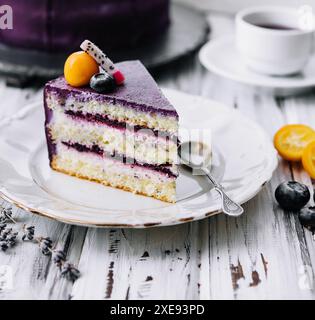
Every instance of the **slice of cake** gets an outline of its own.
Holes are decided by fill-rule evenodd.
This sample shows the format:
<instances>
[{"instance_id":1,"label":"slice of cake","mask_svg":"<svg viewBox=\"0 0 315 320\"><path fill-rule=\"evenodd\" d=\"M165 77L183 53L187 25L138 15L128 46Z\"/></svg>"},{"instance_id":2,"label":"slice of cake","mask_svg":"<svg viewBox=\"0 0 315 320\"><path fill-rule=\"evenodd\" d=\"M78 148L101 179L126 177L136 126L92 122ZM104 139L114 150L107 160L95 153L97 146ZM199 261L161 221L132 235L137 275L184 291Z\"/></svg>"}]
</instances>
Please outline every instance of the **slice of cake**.
<instances>
[{"instance_id":1,"label":"slice of cake","mask_svg":"<svg viewBox=\"0 0 315 320\"><path fill-rule=\"evenodd\" d=\"M125 78L124 84L116 87L111 93L99 93L89 87L74 87L68 84L63 76L47 83L44 90L44 102L46 118L45 127L51 168L67 174L151 197L168 202L176 202L176 180L178 173L176 162L177 154L178 113L164 96L153 79L142 64L138 61L129 61L116 64L117 68L121 71Z\"/></svg>"}]
</instances>

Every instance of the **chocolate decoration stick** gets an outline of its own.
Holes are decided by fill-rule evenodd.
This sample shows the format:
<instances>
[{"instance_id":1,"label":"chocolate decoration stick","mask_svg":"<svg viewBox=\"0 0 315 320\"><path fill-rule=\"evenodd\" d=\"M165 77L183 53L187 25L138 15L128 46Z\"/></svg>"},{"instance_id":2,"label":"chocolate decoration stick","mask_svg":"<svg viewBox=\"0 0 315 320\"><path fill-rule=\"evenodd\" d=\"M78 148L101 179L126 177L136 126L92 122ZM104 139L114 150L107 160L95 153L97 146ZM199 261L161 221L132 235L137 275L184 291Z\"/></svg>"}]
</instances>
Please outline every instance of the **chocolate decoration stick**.
<instances>
[{"instance_id":1,"label":"chocolate decoration stick","mask_svg":"<svg viewBox=\"0 0 315 320\"><path fill-rule=\"evenodd\" d=\"M94 58L95 60L100 66L103 69L108 73L114 78L117 85L121 85L124 81L125 79L122 73L118 70L114 64L103 51L90 41L89 40L85 40L81 43L80 48Z\"/></svg>"}]
</instances>

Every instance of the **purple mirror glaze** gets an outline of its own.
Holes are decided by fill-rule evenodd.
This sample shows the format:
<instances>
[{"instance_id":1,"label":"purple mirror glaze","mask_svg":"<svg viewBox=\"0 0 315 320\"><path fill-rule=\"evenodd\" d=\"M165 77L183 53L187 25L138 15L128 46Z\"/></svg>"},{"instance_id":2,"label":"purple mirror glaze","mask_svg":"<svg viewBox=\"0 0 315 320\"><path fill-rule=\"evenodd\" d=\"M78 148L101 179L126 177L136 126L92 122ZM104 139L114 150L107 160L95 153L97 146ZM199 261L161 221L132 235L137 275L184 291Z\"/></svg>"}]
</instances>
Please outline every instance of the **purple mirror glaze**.
<instances>
[{"instance_id":1,"label":"purple mirror glaze","mask_svg":"<svg viewBox=\"0 0 315 320\"><path fill-rule=\"evenodd\" d=\"M122 72L124 74L126 79L124 85L118 87L111 93L98 93L89 87L75 88L67 84L63 76L49 82L45 85L45 95L47 90L51 93L55 94L61 101L71 96L75 97L77 101L86 102L91 100L95 100L101 102L107 102L111 104L117 104L145 112L151 112L160 114L164 116L172 116L178 118L178 115L175 109L163 94L152 77L140 61L127 61L125 62L117 63L116 65Z\"/></svg>"}]
</instances>

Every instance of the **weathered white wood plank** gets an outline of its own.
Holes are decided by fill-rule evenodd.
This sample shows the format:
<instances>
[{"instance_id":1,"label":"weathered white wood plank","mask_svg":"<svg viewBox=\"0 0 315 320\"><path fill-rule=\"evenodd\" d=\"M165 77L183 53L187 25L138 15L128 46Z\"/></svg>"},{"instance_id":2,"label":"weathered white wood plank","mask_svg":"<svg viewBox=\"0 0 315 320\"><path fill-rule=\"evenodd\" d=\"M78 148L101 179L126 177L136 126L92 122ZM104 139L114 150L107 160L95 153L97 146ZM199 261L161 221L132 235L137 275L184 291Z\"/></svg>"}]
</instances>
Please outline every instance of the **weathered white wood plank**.
<instances>
[{"instance_id":1,"label":"weathered white wood plank","mask_svg":"<svg viewBox=\"0 0 315 320\"><path fill-rule=\"evenodd\" d=\"M81 256L82 249L85 239L87 228L71 226L60 223L58 223L58 229L56 233L59 237L56 237L56 248L59 249L64 250L67 255L67 260L74 264L76 266L78 266ZM71 291L72 292L73 283L61 277L58 269L50 262L50 269L46 279L45 284L38 289L38 299L48 299L59 300L72 299ZM83 273L82 276L86 276Z\"/></svg>"},{"instance_id":2,"label":"weathered white wood plank","mask_svg":"<svg viewBox=\"0 0 315 320\"><path fill-rule=\"evenodd\" d=\"M315 289L315 276L314 272L315 262L315 243L313 237L310 232L301 227L297 217L296 216L294 222L295 222L297 233L296 235L299 239L301 251L301 258L303 261L303 266L300 266L299 271L302 286L307 287ZM293 97L282 102L284 113L289 123L302 123L314 127L315 119L315 108L314 110L315 96L313 92L303 97ZM309 205L314 205L313 194L313 182L309 175L305 172L300 164L292 164L291 166L293 179L303 183L307 185L311 191L311 200Z\"/></svg>"},{"instance_id":3,"label":"weathered white wood plank","mask_svg":"<svg viewBox=\"0 0 315 320\"><path fill-rule=\"evenodd\" d=\"M198 299L198 260L199 254L198 223L166 228L158 228L143 230L134 230L128 229L120 230L110 229L112 230L89 229L84 246L79 267L84 276L74 284L72 295L73 299L157 299L161 298L168 299L176 297L180 299Z\"/></svg>"},{"instance_id":4,"label":"weathered white wood plank","mask_svg":"<svg viewBox=\"0 0 315 320\"><path fill-rule=\"evenodd\" d=\"M285 213L277 207L273 198L273 191L280 181L291 179L291 172L287 162L282 162L271 183L256 197L245 205L246 215L236 220L220 216L209 219L209 255L210 262L209 277L207 273L207 265L201 267L201 275L206 274L205 278L210 277L210 286L201 287L201 298L234 298L265 299L314 298L313 292L301 287L301 271L304 267L305 262L309 262L303 239L297 236L301 228L295 216ZM249 117L262 124L271 137L278 128L285 123L286 119L272 97L261 97L249 92L242 90L227 91L228 84L221 89L217 82L216 89L212 96L228 104L232 107L236 107ZM202 250L202 261L208 261L208 254ZM229 103L226 96L234 96L234 100ZM204 243L207 239L206 231ZM224 94L220 95L221 90Z\"/></svg>"}]
</instances>

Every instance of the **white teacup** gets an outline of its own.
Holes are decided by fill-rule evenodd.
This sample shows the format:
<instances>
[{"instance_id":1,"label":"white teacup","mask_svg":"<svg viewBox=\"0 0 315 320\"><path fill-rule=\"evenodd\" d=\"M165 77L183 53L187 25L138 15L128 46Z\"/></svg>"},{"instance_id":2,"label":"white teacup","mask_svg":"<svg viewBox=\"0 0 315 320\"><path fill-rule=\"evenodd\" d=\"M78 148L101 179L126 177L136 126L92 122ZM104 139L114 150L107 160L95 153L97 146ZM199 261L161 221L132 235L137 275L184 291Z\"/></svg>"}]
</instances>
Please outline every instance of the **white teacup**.
<instances>
[{"instance_id":1,"label":"white teacup","mask_svg":"<svg viewBox=\"0 0 315 320\"><path fill-rule=\"evenodd\" d=\"M314 26L312 22L314 17L311 12L311 25L308 17L302 16L301 11L293 8L274 6L265 6L248 8L241 11L236 15L236 45L246 65L255 71L265 74L279 76L294 74L302 70L313 52L313 44ZM304 20L308 18L308 21Z\"/></svg>"}]
</instances>

